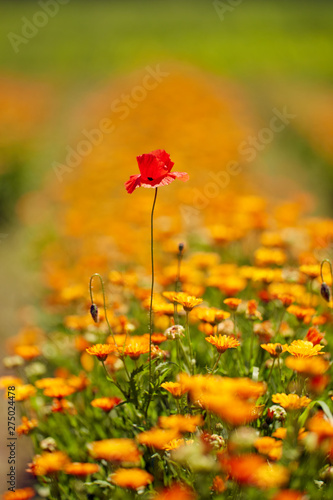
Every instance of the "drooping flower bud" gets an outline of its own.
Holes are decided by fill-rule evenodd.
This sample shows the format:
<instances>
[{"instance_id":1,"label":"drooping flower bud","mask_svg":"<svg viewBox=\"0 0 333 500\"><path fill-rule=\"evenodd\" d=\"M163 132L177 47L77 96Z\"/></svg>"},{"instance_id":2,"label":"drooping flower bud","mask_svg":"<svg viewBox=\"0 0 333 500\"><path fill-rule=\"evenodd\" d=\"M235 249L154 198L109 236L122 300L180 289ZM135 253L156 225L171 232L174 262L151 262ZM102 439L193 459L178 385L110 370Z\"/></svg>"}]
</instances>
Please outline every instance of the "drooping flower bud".
<instances>
[{"instance_id":1,"label":"drooping flower bud","mask_svg":"<svg viewBox=\"0 0 333 500\"><path fill-rule=\"evenodd\" d=\"M331 300L331 291L327 283L323 282L321 286L321 294L324 299L326 302L330 302Z\"/></svg>"},{"instance_id":2,"label":"drooping flower bud","mask_svg":"<svg viewBox=\"0 0 333 500\"><path fill-rule=\"evenodd\" d=\"M184 245L185 247L184 243L180 242L182 243L179 243L178 247L179 253L182 253L184 249Z\"/></svg>"},{"instance_id":3,"label":"drooping flower bud","mask_svg":"<svg viewBox=\"0 0 333 500\"><path fill-rule=\"evenodd\" d=\"M98 323L99 321L99 313L97 305L93 303L90 308L90 313L95 323Z\"/></svg>"}]
</instances>

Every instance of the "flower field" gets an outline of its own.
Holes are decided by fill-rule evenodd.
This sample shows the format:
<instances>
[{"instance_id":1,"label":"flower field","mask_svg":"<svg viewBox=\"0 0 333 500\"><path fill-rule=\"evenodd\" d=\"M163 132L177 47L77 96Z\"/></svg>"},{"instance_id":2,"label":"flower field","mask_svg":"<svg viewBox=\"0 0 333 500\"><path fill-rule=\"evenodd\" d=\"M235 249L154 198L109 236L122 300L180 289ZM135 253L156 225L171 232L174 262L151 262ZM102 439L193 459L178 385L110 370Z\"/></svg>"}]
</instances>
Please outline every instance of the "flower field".
<instances>
[{"instance_id":1,"label":"flower field","mask_svg":"<svg viewBox=\"0 0 333 500\"><path fill-rule=\"evenodd\" d=\"M120 43L107 47L103 15L110 7L96 13L101 33L96 32L97 56L85 51L93 73L103 75L103 48L112 61L114 73L101 82L73 84L66 97L57 80L20 78L9 74L0 78L0 257L18 254L17 246L24 246L25 266L34 273L25 304L14 313L19 328L5 339L0 386L6 407L5 500L49 499L54 500L330 500L333 496L333 393L332 376L333 322L332 213L330 205L332 170L331 112L332 90L328 82L312 84L276 82L262 86L236 79L248 66L235 67L244 47L232 46L219 68L222 44L211 15L221 24L221 12L205 10L202 1L194 8L183 40L178 27L166 46L159 39L170 36L167 16L156 34L148 1L139 13L133 1L130 15L120 2L115 2L115 16L110 21ZM72 75L72 52L60 52L67 38L66 21L75 18L89 29L94 8L86 5L79 14L75 2L63 8L64 37L54 58L55 72ZM282 58L279 50L269 62L263 47L254 63L254 71L293 71L292 50ZM213 28L193 57L201 69L182 53L186 37L193 42L206 24ZM313 64L323 81L329 73L325 59L326 37L317 40L322 54ZM25 47L30 70L38 72L37 39L42 31ZM246 11L239 7L232 15L243 45ZM139 35L131 30L145 19L152 30ZM2 302L13 293L13 284L4 279ZM171 17L187 8L170 2ZM135 68L132 40L140 40ZM300 47L288 32L286 47ZM305 59L300 58L299 72L306 72ZM34 15L31 3L26 9L29 20ZM147 48L157 57L144 59ZM7 22L15 12L5 8ZM68 110L71 91L77 97ZM52 36L51 20L44 39ZM218 39L215 52L209 35ZM24 236L15 242L15 230ZM17 289L26 283L18 277ZM211 73L202 68L206 60ZM308 6L302 14L308 20Z\"/></svg>"}]
</instances>

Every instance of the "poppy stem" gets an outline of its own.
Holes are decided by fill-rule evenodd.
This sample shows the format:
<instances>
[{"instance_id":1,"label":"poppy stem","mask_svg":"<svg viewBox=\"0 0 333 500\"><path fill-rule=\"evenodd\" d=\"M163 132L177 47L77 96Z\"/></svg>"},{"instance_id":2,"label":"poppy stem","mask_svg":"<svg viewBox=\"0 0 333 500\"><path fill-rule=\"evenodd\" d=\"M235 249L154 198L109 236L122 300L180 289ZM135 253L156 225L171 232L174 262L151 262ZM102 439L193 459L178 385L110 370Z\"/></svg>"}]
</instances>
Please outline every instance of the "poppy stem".
<instances>
[{"instance_id":1,"label":"poppy stem","mask_svg":"<svg viewBox=\"0 0 333 500\"><path fill-rule=\"evenodd\" d=\"M92 286L94 277L98 277L100 281L102 290L103 298L103 303L105 315L105 319L107 323L109 331L113 339L115 346L118 347L115 339L114 334L108 319L106 304L106 299L104 285L103 279L99 273L95 273L90 277L89 288L90 295L91 301L91 303L94 304Z\"/></svg>"},{"instance_id":2,"label":"poppy stem","mask_svg":"<svg viewBox=\"0 0 333 500\"><path fill-rule=\"evenodd\" d=\"M155 192L153 204L151 214L151 268L152 272L151 289L150 305L149 324L149 394L146 412L147 415L149 405L151 400L151 394L152 372L152 336L154 327L153 322L153 298L155 277L154 274L154 227L153 220L158 190L158 188L155 188Z\"/></svg>"}]
</instances>

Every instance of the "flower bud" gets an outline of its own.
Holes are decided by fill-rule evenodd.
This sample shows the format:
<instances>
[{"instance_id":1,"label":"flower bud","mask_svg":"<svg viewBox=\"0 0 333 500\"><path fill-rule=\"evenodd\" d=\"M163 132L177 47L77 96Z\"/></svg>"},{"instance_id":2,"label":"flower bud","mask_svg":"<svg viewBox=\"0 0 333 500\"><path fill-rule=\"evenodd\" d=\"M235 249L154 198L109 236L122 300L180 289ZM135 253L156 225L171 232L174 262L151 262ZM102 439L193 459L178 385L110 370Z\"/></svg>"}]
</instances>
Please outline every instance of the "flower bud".
<instances>
[{"instance_id":1,"label":"flower bud","mask_svg":"<svg viewBox=\"0 0 333 500\"><path fill-rule=\"evenodd\" d=\"M184 249L184 245L185 247L184 243L180 242L182 243L179 243L178 247L179 253L182 253Z\"/></svg>"},{"instance_id":2,"label":"flower bud","mask_svg":"<svg viewBox=\"0 0 333 500\"><path fill-rule=\"evenodd\" d=\"M93 303L90 308L90 313L95 323L98 323L99 321L99 314L97 305Z\"/></svg>"},{"instance_id":3,"label":"flower bud","mask_svg":"<svg viewBox=\"0 0 333 500\"><path fill-rule=\"evenodd\" d=\"M322 296L326 302L330 302L331 298L331 291L327 283L323 282L321 286L321 294Z\"/></svg>"}]
</instances>

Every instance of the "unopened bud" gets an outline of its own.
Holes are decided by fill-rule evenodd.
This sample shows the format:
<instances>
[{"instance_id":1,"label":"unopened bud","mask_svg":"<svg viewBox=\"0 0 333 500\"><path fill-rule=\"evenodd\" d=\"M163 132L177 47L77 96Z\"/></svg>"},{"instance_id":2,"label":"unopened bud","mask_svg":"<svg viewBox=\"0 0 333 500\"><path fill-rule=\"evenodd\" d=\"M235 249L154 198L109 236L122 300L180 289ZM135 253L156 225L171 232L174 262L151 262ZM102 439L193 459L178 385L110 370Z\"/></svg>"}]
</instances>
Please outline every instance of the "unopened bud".
<instances>
[{"instance_id":1,"label":"unopened bud","mask_svg":"<svg viewBox=\"0 0 333 500\"><path fill-rule=\"evenodd\" d=\"M323 282L321 286L321 294L324 299L326 302L330 302L331 300L331 291L327 283Z\"/></svg>"},{"instance_id":2,"label":"unopened bud","mask_svg":"<svg viewBox=\"0 0 333 500\"><path fill-rule=\"evenodd\" d=\"M98 323L99 321L99 317L98 306L97 308L96 304L92 304L90 308L90 313L95 323Z\"/></svg>"},{"instance_id":3,"label":"unopened bud","mask_svg":"<svg viewBox=\"0 0 333 500\"><path fill-rule=\"evenodd\" d=\"M178 247L179 253L182 253L184 249L184 245L185 247L184 243L180 242L182 243L179 243Z\"/></svg>"},{"instance_id":4,"label":"unopened bud","mask_svg":"<svg viewBox=\"0 0 333 500\"><path fill-rule=\"evenodd\" d=\"M278 355L282 353L283 352L283 348L281 344L277 344L275 348L276 355L277 353Z\"/></svg>"}]
</instances>

